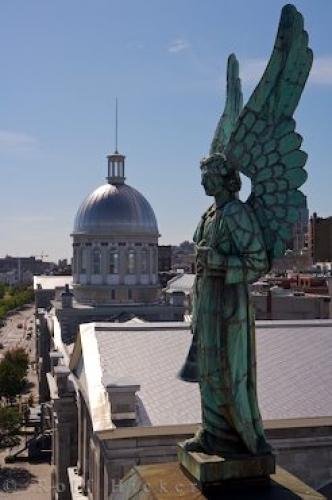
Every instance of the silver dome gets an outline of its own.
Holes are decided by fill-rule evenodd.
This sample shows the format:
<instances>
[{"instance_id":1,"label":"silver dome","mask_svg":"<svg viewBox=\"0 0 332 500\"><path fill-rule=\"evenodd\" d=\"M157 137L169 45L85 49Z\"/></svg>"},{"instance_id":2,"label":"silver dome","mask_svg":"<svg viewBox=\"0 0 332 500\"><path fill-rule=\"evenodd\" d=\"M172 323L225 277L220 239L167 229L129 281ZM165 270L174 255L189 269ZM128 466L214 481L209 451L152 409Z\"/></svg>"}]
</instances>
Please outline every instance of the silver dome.
<instances>
[{"instance_id":1,"label":"silver dome","mask_svg":"<svg viewBox=\"0 0 332 500\"><path fill-rule=\"evenodd\" d=\"M75 218L73 234L110 235L147 235L158 236L159 233L156 218L154 212L148 201L135 189L125 184L114 185L110 184L106 184L101 186L94 191L84 200L79 209Z\"/></svg>"}]
</instances>

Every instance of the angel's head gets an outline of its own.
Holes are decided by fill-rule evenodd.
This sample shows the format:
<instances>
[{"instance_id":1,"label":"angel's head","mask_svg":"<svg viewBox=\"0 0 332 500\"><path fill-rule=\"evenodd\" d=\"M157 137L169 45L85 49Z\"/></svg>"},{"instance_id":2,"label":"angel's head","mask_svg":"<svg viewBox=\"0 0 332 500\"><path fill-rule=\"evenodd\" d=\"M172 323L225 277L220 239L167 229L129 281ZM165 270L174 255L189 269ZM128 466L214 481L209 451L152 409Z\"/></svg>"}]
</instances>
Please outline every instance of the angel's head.
<instances>
[{"instance_id":1,"label":"angel's head","mask_svg":"<svg viewBox=\"0 0 332 500\"><path fill-rule=\"evenodd\" d=\"M210 196L214 196L226 190L229 193L237 193L241 188L241 180L238 171L232 168L227 161L225 155L221 153L215 153L206 158L203 159L200 166L201 170L201 182L207 195Z\"/></svg>"}]
</instances>

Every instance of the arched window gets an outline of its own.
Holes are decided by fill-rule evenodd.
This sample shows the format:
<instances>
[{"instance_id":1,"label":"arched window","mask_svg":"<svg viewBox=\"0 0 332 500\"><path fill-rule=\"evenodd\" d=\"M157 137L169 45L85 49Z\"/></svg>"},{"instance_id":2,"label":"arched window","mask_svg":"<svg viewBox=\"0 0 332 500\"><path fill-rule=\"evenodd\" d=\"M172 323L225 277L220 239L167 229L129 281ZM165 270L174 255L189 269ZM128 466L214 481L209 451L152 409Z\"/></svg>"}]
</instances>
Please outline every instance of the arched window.
<instances>
[{"instance_id":1,"label":"arched window","mask_svg":"<svg viewBox=\"0 0 332 500\"><path fill-rule=\"evenodd\" d=\"M114 250L111 250L109 256L109 273L112 274L118 274L119 272L119 255L118 251Z\"/></svg>"},{"instance_id":2,"label":"arched window","mask_svg":"<svg viewBox=\"0 0 332 500\"><path fill-rule=\"evenodd\" d=\"M136 271L135 252L133 249L129 249L128 254L128 274L134 274Z\"/></svg>"},{"instance_id":3,"label":"arched window","mask_svg":"<svg viewBox=\"0 0 332 500\"><path fill-rule=\"evenodd\" d=\"M86 273L87 269L87 254L88 250L86 248L82 248L80 254L80 266L79 264L80 272L82 273Z\"/></svg>"},{"instance_id":4,"label":"arched window","mask_svg":"<svg viewBox=\"0 0 332 500\"><path fill-rule=\"evenodd\" d=\"M93 248L92 257L92 270L93 274L100 274L101 272L101 251L99 247L95 247Z\"/></svg>"},{"instance_id":5,"label":"arched window","mask_svg":"<svg viewBox=\"0 0 332 500\"><path fill-rule=\"evenodd\" d=\"M141 273L143 274L147 274L148 272L148 253L146 248L143 248L141 252Z\"/></svg>"}]
</instances>

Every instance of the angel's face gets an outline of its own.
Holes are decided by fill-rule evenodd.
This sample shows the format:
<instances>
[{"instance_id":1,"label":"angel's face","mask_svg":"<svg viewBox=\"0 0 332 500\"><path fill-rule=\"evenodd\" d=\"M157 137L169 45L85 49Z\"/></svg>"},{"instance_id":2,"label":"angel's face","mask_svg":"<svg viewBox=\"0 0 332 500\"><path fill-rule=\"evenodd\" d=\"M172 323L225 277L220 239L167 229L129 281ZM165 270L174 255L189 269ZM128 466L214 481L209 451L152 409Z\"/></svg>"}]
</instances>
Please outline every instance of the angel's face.
<instances>
[{"instance_id":1,"label":"angel's face","mask_svg":"<svg viewBox=\"0 0 332 500\"><path fill-rule=\"evenodd\" d=\"M201 169L201 183L205 191L208 196L214 196L222 191L226 188L223 181L223 177L221 173L223 168L223 159L219 157L216 158L212 156L212 157L202 160L200 167Z\"/></svg>"}]
</instances>

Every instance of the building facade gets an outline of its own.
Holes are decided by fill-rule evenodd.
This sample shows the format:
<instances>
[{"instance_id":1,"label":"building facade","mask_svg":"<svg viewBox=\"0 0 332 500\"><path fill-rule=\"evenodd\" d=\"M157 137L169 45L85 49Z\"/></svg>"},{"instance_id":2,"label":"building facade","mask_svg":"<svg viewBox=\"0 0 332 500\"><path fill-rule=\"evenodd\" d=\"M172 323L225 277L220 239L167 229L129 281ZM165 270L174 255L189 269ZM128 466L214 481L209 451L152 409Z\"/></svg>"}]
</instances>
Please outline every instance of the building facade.
<instances>
[{"instance_id":1,"label":"building facade","mask_svg":"<svg viewBox=\"0 0 332 500\"><path fill-rule=\"evenodd\" d=\"M307 205L299 211L299 217L297 221L293 227L293 236L292 240L288 246L288 248L292 250L297 253L299 253L308 247L309 218L309 212Z\"/></svg>"},{"instance_id":2,"label":"building facade","mask_svg":"<svg viewBox=\"0 0 332 500\"><path fill-rule=\"evenodd\" d=\"M31 283L34 275L39 275L51 271L54 266L54 264L50 262L46 262L33 256L29 257L19 257L7 256L0 259L0 281L11 285L21 283Z\"/></svg>"},{"instance_id":3,"label":"building facade","mask_svg":"<svg viewBox=\"0 0 332 500\"><path fill-rule=\"evenodd\" d=\"M158 271L161 272L167 272L171 270L172 266L172 249L171 245L159 245L158 248Z\"/></svg>"},{"instance_id":4,"label":"building facade","mask_svg":"<svg viewBox=\"0 0 332 500\"><path fill-rule=\"evenodd\" d=\"M315 212L310 219L310 249L313 263L322 262L332 262L332 217L323 218L318 216Z\"/></svg>"}]
</instances>

